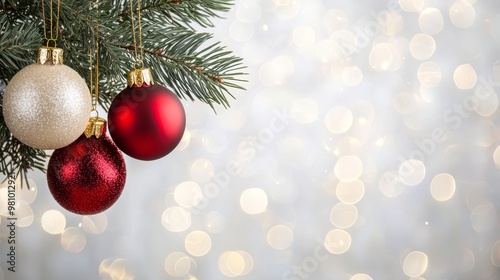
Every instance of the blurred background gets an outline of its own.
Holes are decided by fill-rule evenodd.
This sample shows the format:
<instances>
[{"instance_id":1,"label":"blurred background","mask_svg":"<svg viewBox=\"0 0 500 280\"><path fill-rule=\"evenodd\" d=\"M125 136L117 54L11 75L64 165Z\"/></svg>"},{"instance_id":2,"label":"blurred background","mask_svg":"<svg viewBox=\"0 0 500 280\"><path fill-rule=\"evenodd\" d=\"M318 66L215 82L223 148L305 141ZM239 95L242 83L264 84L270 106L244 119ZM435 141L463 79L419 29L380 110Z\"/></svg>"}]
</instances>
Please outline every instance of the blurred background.
<instances>
[{"instance_id":1,"label":"blurred background","mask_svg":"<svg viewBox=\"0 0 500 280\"><path fill-rule=\"evenodd\" d=\"M216 112L203 103L183 101L188 116L184 138L174 152L155 162L142 162L126 157L127 181L123 194L109 210L94 216L79 216L61 208L48 191L45 175L38 172L30 173L32 190L18 188L16 272L7 271L7 184L0 186L0 243L1 249L0 279L253 279L301 279L371 280L402 279L423 280L500 279L500 189L500 140L498 100L500 81L500 2L492 0L380 0L366 1L288 0L236 0L233 9L215 22L214 38L245 59L248 75L247 91L234 91L230 109L216 108Z\"/></svg>"}]
</instances>

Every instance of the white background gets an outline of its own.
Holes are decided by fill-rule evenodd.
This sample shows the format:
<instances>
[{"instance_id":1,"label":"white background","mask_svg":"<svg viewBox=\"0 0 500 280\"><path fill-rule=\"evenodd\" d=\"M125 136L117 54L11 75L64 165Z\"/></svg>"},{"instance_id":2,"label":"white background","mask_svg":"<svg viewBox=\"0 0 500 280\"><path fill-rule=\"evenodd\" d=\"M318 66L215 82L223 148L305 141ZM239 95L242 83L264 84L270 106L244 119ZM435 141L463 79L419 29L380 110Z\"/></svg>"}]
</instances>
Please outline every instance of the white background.
<instances>
[{"instance_id":1,"label":"white background","mask_svg":"<svg viewBox=\"0 0 500 280\"><path fill-rule=\"evenodd\" d=\"M36 189L18 191L17 272L11 273L4 262L7 232L5 216L1 218L0 231L2 251L0 279L270 279L338 279L342 280L397 279L496 279L500 278L499 173L500 160L497 93L500 80L500 5L494 0L418 1L236 0L235 7L207 31L244 59L248 71L246 91L234 90L230 109L217 108L217 115L205 104L184 101L187 115L186 135L175 151L161 160L144 162L126 158L128 175L124 192L115 205L102 214L84 217L67 212L56 203L48 191L44 174L30 173ZM3 184L0 194L3 209L6 189Z\"/></svg>"}]
</instances>

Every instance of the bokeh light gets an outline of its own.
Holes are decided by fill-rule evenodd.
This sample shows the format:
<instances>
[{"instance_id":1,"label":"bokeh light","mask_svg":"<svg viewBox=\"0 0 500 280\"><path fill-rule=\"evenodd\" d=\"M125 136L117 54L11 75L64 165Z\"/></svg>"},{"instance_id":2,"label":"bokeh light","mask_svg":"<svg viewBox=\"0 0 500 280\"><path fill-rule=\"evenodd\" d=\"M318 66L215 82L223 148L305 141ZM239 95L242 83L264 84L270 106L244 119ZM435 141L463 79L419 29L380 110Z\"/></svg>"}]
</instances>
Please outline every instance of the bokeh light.
<instances>
[{"instance_id":1,"label":"bokeh light","mask_svg":"<svg viewBox=\"0 0 500 280\"><path fill-rule=\"evenodd\" d=\"M265 211L267 207L268 203L268 198L266 193L262 189L258 188L248 188L241 194L240 201L240 205L244 212L248 214L253 214L251 215L259 214Z\"/></svg>"},{"instance_id":2,"label":"bokeh light","mask_svg":"<svg viewBox=\"0 0 500 280\"><path fill-rule=\"evenodd\" d=\"M369 59L370 65L374 70L383 71L394 71L398 70L401 66L402 61L400 52L398 48L392 44L386 43L379 43L381 44L374 45L370 52Z\"/></svg>"},{"instance_id":3,"label":"bokeh light","mask_svg":"<svg viewBox=\"0 0 500 280\"><path fill-rule=\"evenodd\" d=\"M256 22L261 18L262 12L261 6L260 6L258 2L247 0L245 0L240 2L236 9L236 15L235 15L238 20L247 23L251 23Z\"/></svg>"},{"instance_id":4,"label":"bokeh light","mask_svg":"<svg viewBox=\"0 0 500 280\"><path fill-rule=\"evenodd\" d=\"M280 86L286 83L288 77L292 74L294 70L294 66L293 61L289 58L285 56L278 56L263 64L262 65L259 70L259 79L265 86L272 87Z\"/></svg>"},{"instance_id":5,"label":"bokeh light","mask_svg":"<svg viewBox=\"0 0 500 280\"><path fill-rule=\"evenodd\" d=\"M331 132L336 134L340 134L346 132L352 126L353 122L353 116L352 111L345 107L335 107L328 111L325 117L325 124L327 129Z\"/></svg>"},{"instance_id":6,"label":"bokeh light","mask_svg":"<svg viewBox=\"0 0 500 280\"><path fill-rule=\"evenodd\" d=\"M34 202L37 196L38 192L38 188L35 181L32 179L28 179L29 189L25 186L24 188L17 187L16 190L16 198L17 202L21 204L28 205Z\"/></svg>"},{"instance_id":7,"label":"bokeh light","mask_svg":"<svg viewBox=\"0 0 500 280\"><path fill-rule=\"evenodd\" d=\"M358 218L358 212L357 208L353 205L341 203L337 203L331 210L330 215L330 222L335 226L342 229L345 229L353 226Z\"/></svg>"},{"instance_id":8,"label":"bokeh light","mask_svg":"<svg viewBox=\"0 0 500 280\"><path fill-rule=\"evenodd\" d=\"M204 158L199 158L194 161L191 166L191 167L190 171L192 179L198 182L206 182L210 180L213 176L215 171L213 163L209 160Z\"/></svg>"},{"instance_id":9,"label":"bokeh light","mask_svg":"<svg viewBox=\"0 0 500 280\"><path fill-rule=\"evenodd\" d=\"M342 80L345 85L350 87L359 85L362 82L363 78L363 73L359 67L355 66L351 66L345 68L342 73Z\"/></svg>"},{"instance_id":10,"label":"bokeh light","mask_svg":"<svg viewBox=\"0 0 500 280\"><path fill-rule=\"evenodd\" d=\"M373 280L373 278L366 274L355 274L357 275L353 275L349 280ZM414 280L413 277L412 280Z\"/></svg>"},{"instance_id":11,"label":"bokeh light","mask_svg":"<svg viewBox=\"0 0 500 280\"><path fill-rule=\"evenodd\" d=\"M297 16L297 15L300 11L301 5L301 1L299 0L278 0L273 2L277 3L275 13L277 17L284 20L288 20L292 19Z\"/></svg>"},{"instance_id":12,"label":"bokeh light","mask_svg":"<svg viewBox=\"0 0 500 280\"><path fill-rule=\"evenodd\" d=\"M464 90L473 88L476 84L477 80L477 75L472 65L468 64L462 64L457 67L454 72L453 79L454 77L455 85L460 89L464 89Z\"/></svg>"},{"instance_id":13,"label":"bokeh light","mask_svg":"<svg viewBox=\"0 0 500 280\"><path fill-rule=\"evenodd\" d=\"M413 36L410 42L410 51L414 58L415 58L419 60L426 60L430 58L434 53L436 49L436 43L433 37L429 35L420 33Z\"/></svg>"},{"instance_id":14,"label":"bokeh light","mask_svg":"<svg viewBox=\"0 0 500 280\"><path fill-rule=\"evenodd\" d=\"M403 264L403 269L405 274L410 277L418 277L424 273L427 269L428 265L428 257L425 253L418 251L411 251L405 258Z\"/></svg>"},{"instance_id":15,"label":"bokeh light","mask_svg":"<svg viewBox=\"0 0 500 280\"><path fill-rule=\"evenodd\" d=\"M17 221L17 225L20 227L27 227L29 226L33 223L34 219L34 214L32 209L30 205L27 205L23 204L19 206L18 207L16 211Z\"/></svg>"},{"instance_id":16,"label":"bokeh light","mask_svg":"<svg viewBox=\"0 0 500 280\"><path fill-rule=\"evenodd\" d=\"M340 229L334 229L330 231L329 231L325 237L324 244L325 247L330 253L338 255L338 254L342 254L349 250L352 240L351 241L351 236L347 231Z\"/></svg>"},{"instance_id":17,"label":"bokeh light","mask_svg":"<svg viewBox=\"0 0 500 280\"><path fill-rule=\"evenodd\" d=\"M446 173L442 173L435 176L431 182L430 188L431 194L434 199L438 201L446 201L450 199L454 195L456 188L456 183L454 177Z\"/></svg>"},{"instance_id":18,"label":"bokeh light","mask_svg":"<svg viewBox=\"0 0 500 280\"><path fill-rule=\"evenodd\" d=\"M422 86L429 88L437 87L440 83L442 78L442 71L440 65L433 61L426 61L419 66L417 74L418 79Z\"/></svg>"},{"instance_id":19,"label":"bokeh light","mask_svg":"<svg viewBox=\"0 0 500 280\"><path fill-rule=\"evenodd\" d=\"M471 4L466 1L457 1L452 5L450 6L449 11L449 16L452 22L456 27L463 28L467 28L471 27L474 23L476 18L476 12L474 8Z\"/></svg>"},{"instance_id":20,"label":"bokeh light","mask_svg":"<svg viewBox=\"0 0 500 280\"><path fill-rule=\"evenodd\" d=\"M177 146L176 149L180 150L184 150L185 149L190 145L192 136L191 133L187 127L184 132L183 136L181 139L181 140Z\"/></svg>"},{"instance_id":21,"label":"bokeh light","mask_svg":"<svg viewBox=\"0 0 500 280\"><path fill-rule=\"evenodd\" d=\"M177 277L182 277L187 275L196 272L197 268L196 262L185 254L181 252L172 252L166 257L164 265L165 270L170 276Z\"/></svg>"},{"instance_id":22,"label":"bokeh light","mask_svg":"<svg viewBox=\"0 0 500 280\"><path fill-rule=\"evenodd\" d=\"M201 189L199 185L195 182L191 181L187 181L178 185L175 189L174 194L174 198L177 203L181 206L187 208L191 208L197 206L203 198L203 194Z\"/></svg>"},{"instance_id":23,"label":"bokeh light","mask_svg":"<svg viewBox=\"0 0 500 280\"><path fill-rule=\"evenodd\" d=\"M426 0L398 0L400 6L404 11L409 12L416 12L421 11L424 6L426 2Z\"/></svg>"},{"instance_id":24,"label":"bokeh light","mask_svg":"<svg viewBox=\"0 0 500 280\"><path fill-rule=\"evenodd\" d=\"M219 259L219 268L222 273L226 276L231 277L236 277L243 276L249 273L253 268L254 263L251 255L244 251L227 251L222 254Z\"/></svg>"},{"instance_id":25,"label":"bokeh light","mask_svg":"<svg viewBox=\"0 0 500 280\"><path fill-rule=\"evenodd\" d=\"M203 231L198 230L196 231L191 232L186 236L185 241L185 247L187 252L194 256L202 256L207 254L211 248L212 244L211 238L210 237L207 233Z\"/></svg>"},{"instance_id":26,"label":"bokeh light","mask_svg":"<svg viewBox=\"0 0 500 280\"><path fill-rule=\"evenodd\" d=\"M181 232L186 230L190 227L192 222L191 219L191 214L181 207L174 206L166 209L163 213L161 221L163 226L168 230L172 232Z\"/></svg>"},{"instance_id":27,"label":"bokeh light","mask_svg":"<svg viewBox=\"0 0 500 280\"><path fill-rule=\"evenodd\" d=\"M276 225L274 226L268 230L267 235L267 241L269 245L273 248L277 250L284 250L290 247L294 240L294 233L292 229L284 225Z\"/></svg>"},{"instance_id":28,"label":"bokeh light","mask_svg":"<svg viewBox=\"0 0 500 280\"><path fill-rule=\"evenodd\" d=\"M100 213L95 215L89 216L83 216L82 219L82 225L85 232L92 234L100 234L104 232L108 226L108 218L106 214L104 213Z\"/></svg>"},{"instance_id":29,"label":"bokeh light","mask_svg":"<svg viewBox=\"0 0 500 280\"><path fill-rule=\"evenodd\" d=\"M500 144L499 147L498 145L494 151L493 156L493 158L494 162L496 167L499 168L500 168Z\"/></svg>"},{"instance_id":30,"label":"bokeh light","mask_svg":"<svg viewBox=\"0 0 500 280\"><path fill-rule=\"evenodd\" d=\"M481 86L479 86L474 89L475 91L475 97L478 97L472 99L473 106L475 111L480 115L484 117L488 117L493 115L497 111L499 104L499 98L494 92L492 88Z\"/></svg>"},{"instance_id":31,"label":"bokeh light","mask_svg":"<svg viewBox=\"0 0 500 280\"><path fill-rule=\"evenodd\" d=\"M337 197L344 203L349 204L355 204L359 202L363 198L365 191L364 183L358 179L348 182L344 181L340 181L337 185L336 192Z\"/></svg>"},{"instance_id":32,"label":"bokeh light","mask_svg":"<svg viewBox=\"0 0 500 280\"><path fill-rule=\"evenodd\" d=\"M344 156L338 159L335 165L334 170L335 174L339 180L347 182L351 182L358 179L361 175L363 171L363 162L356 156Z\"/></svg>"},{"instance_id":33,"label":"bokeh light","mask_svg":"<svg viewBox=\"0 0 500 280\"><path fill-rule=\"evenodd\" d=\"M389 36L393 36L399 33L403 28L404 22L403 18L401 14L396 12L391 12L383 11L383 17L380 13L377 18L379 22L383 22L380 26L382 32Z\"/></svg>"},{"instance_id":34,"label":"bokeh light","mask_svg":"<svg viewBox=\"0 0 500 280\"><path fill-rule=\"evenodd\" d=\"M3 205L8 205L8 189L7 184L2 184L0 187L0 203ZM0 208L0 215L3 216L8 216L9 214L8 208L7 207L4 207Z\"/></svg>"},{"instance_id":35,"label":"bokeh light","mask_svg":"<svg viewBox=\"0 0 500 280\"><path fill-rule=\"evenodd\" d=\"M119 258L113 259L114 258L109 258L104 260L100 263L99 270L100 279L105 280L130 280L135 279L135 273L130 262L123 258Z\"/></svg>"},{"instance_id":36,"label":"bokeh light","mask_svg":"<svg viewBox=\"0 0 500 280\"><path fill-rule=\"evenodd\" d=\"M77 253L83 250L85 247L87 243L86 238L82 230L78 228L74 227L68 227L62 232L61 237L61 244L64 250L71 253Z\"/></svg>"},{"instance_id":37,"label":"bokeh light","mask_svg":"<svg viewBox=\"0 0 500 280\"><path fill-rule=\"evenodd\" d=\"M436 8L430 7L421 11L419 18L419 24L421 31L425 33L430 35L434 35L440 33L444 26L444 21L443 16L440 10Z\"/></svg>"},{"instance_id":38,"label":"bokeh light","mask_svg":"<svg viewBox=\"0 0 500 280\"><path fill-rule=\"evenodd\" d=\"M491 258L492 262L496 267L500 267L500 240L496 241L491 250Z\"/></svg>"},{"instance_id":39,"label":"bokeh light","mask_svg":"<svg viewBox=\"0 0 500 280\"><path fill-rule=\"evenodd\" d=\"M66 227L66 219L65 217L60 211L56 210L49 210L45 212L44 213L41 218L41 223L42 227L47 233L52 234L59 234L63 232Z\"/></svg>"},{"instance_id":40,"label":"bokeh light","mask_svg":"<svg viewBox=\"0 0 500 280\"><path fill-rule=\"evenodd\" d=\"M471 220L472 226L474 230L481 233L490 231L494 228L497 220L497 211L495 207L489 202L483 202L473 208L471 215Z\"/></svg>"}]
</instances>

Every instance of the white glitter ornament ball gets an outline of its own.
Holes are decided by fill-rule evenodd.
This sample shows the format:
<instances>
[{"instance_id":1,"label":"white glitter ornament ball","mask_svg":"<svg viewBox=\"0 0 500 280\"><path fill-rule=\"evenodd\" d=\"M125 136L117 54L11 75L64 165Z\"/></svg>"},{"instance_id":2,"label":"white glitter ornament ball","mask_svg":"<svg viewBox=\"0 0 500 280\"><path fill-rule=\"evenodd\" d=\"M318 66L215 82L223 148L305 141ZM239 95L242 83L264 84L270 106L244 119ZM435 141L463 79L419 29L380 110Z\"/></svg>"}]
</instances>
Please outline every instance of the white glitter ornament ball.
<instances>
[{"instance_id":1,"label":"white glitter ornament ball","mask_svg":"<svg viewBox=\"0 0 500 280\"><path fill-rule=\"evenodd\" d=\"M12 134L23 143L34 148L48 150L62 148L72 143L82 134L87 124L92 107L90 93L85 81L76 71L63 64L45 64L35 63L22 69L10 80L5 90L3 101L3 113L6 124Z\"/></svg>"}]
</instances>

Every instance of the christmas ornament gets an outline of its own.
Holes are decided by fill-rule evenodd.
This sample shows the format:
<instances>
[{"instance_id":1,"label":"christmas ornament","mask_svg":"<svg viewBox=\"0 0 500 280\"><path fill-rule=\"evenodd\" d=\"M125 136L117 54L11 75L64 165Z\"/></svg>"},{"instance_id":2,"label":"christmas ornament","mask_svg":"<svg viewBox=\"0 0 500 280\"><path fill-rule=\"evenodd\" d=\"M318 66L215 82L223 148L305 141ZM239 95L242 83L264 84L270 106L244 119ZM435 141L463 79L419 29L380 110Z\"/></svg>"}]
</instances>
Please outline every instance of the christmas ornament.
<instances>
[{"instance_id":1,"label":"christmas ornament","mask_svg":"<svg viewBox=\"0 0 500 280\"><path fill-rule=\"evenodd\" d=\"M90 93L85 82L78 73L63 64L63 50L56 47L59 32L60 0L57 1L57 13L53 11L53 0L49 1L49 14L48 21L45 12L45 2L41 1L44 37L47 43L45 47L39 47L37 62L22 69L10 80L5 91L3 102L3 113L8 130L19 140L30 147L41 149L55 149L63 147L71 143L78 138L85 128L91 107ZM53 47L49 47L49 43L53 43ZM56 17L54 22L53 18L54 13ZM50 24L47 29L47 20Z\"/></svg>"},{"instance_id":2,"label":"christmas ornament","mask_svg":"<svg viewBox=\"0 0 500 280\"><path fill-rule=\"evenodd\" d=\"M108 114L108 123L110 135L120 149L126 154L134 158L142 160L154 160L163 157L172 151L179 143L184 133L186 120L184 108L176 95L168 89L162 86L154 84L149 68L142 68L130 71L128 75L128 87L116 96L111 105Z\"/></svg>"},{"instance_id":3,"label":"christmas ornament","mask_svg":"<svg viewBox=\"0 0 500 280\"><path fill-rule=\"evenodd\" d=\"M124 187L126 176L126 168L122 154L106 133L106 123L104 119L97 117L93 117L89 121L84 133L76 141L65 147L54 151L48 163L47 174L48 187L55 200L64 208L76 214L87 215L99 213L111 207L117 200L121 194Z\"/></svg>"},{"instance_id":4,"label":"christmas ornament","mask_svg":"<svg viewBox=\"0 0 500 280\"><path fill-rule=\"evenodd\" d=\"M174 93L167 88L154 84L149 68L143 68L143 56L142 33L140 0L137 1L138 34L139 40L138 45L136 38L133 1L129 0L135 58L134 70L128 72L128 87L117 95L111 104L108 114L109 130L111 136L119 148L125 153L134 158L142 160L153 160L163 157L172 151L180 141L183 135L186 121L184 109L180 101Z\"/></svg>"},{"instance_id":5,"label":"christmas ornament","mask_svg":"<svg viewBox=\"0 0 500 280\"><path fill-rule=\"evenodd\" d=\"M85 128L91 108L91 100L90 93L86 84L79 74L69 67L62 64L62 48L40 47L38 54L38 62L21 69L9 82L5 90L3 102L3 113L6 124L12 134L23 143L34 148L50 150L63 147L73 142L82 133Z\"/></svg>"}]
</instances>

